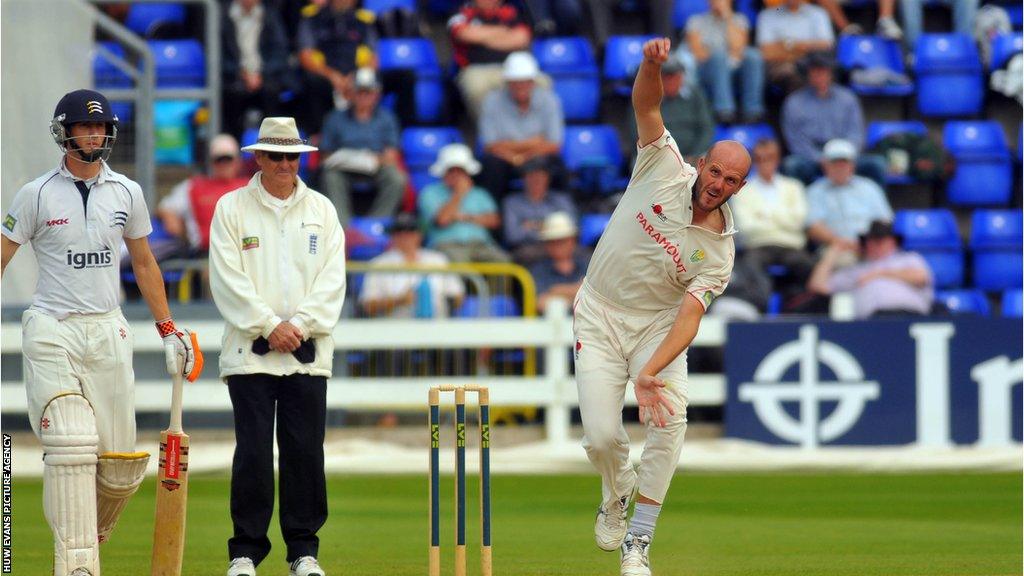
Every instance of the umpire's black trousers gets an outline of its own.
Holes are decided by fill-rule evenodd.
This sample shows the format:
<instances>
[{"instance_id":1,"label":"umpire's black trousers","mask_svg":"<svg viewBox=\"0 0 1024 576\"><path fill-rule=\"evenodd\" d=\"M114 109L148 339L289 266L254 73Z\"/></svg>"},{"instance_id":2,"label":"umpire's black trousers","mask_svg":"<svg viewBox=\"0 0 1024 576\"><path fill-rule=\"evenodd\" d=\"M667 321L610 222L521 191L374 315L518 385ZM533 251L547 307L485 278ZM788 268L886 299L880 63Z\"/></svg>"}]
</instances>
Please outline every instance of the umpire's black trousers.
<instances>
[{"instance_id":1,"label":"umpire's black trousers","mask_svg":"<svg viewBox=\"0 0 1024 576\"><path fill-rule=\"evenodd\" d=\"M229 559L248 556L257 566L271 550L271 544L267 534L274 507L274 464L273 445L276 414L279 463L280 502L280 524L289 563L302 556L317 556L319 540L316 534L326 521L328 514L323 452L326 412L326 377L297 374L282 376L252 374L229 376L227 382L233 407L236 439L231 482L231 513L235 534L228 541Z\"/></svg>"}]
</instances>

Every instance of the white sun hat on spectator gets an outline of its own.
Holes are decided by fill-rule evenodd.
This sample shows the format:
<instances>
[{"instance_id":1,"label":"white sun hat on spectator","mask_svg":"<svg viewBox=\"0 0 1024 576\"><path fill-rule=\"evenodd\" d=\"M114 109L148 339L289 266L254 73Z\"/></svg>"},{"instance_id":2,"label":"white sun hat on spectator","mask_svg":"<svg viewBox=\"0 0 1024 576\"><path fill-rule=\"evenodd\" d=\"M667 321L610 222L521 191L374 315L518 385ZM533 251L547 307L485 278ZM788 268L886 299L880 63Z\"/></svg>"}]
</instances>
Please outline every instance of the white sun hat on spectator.
<instances>
[{"instance_id":1,"label":"white sun hat on spectator","mask_svg":"<svg viewBox=\"0 0 1024 576\"><path fill-rule=\"evenodd\" d=\"M565 212L554 212L546 217L543 222L539 235L540 239L544 241L550 241L563 239L577 236L578 230L576 225L571 215Z\"/></svg>"},{"instance_id":2,"label":"white sun hat on spectator","mask_svg":"<svg viewBox=\"0 0 1024 576\"><path fill-rule=\"evenodd\" d=\"M530 52L524 51L519 51L511 53L507 56L503 66L503 79L507 81L513 81L534 80L539 74L539 67L537 61Z\"/></svg>"},{"instance_id":3,"label":"white sun hat on spectator","mask_svg":"<svg viewBox=\"0 0 1024 576\"><path fill-rule=\"evenodd\" d=\"M436 161L429 169L430 174L435 177L442 178L452 168L461 168L471 175L478 174L481 168L479 163L473 156L473 154L469 147L464 144L458 143L453 143L445 146L440 150Z\"/></svg>"}]
</instances>

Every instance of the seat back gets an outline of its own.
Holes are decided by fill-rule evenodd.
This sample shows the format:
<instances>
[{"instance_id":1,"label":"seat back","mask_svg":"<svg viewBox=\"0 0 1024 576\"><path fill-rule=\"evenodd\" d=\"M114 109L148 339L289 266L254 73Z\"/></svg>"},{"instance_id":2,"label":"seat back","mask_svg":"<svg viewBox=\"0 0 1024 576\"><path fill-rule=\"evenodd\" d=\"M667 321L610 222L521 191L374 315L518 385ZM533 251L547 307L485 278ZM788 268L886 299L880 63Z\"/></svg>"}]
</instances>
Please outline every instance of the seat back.
<instances>
[{"instance_id":1,"label":"seat back","mask_svg":"<svg viewBox=\"0 0 1024 576\"><path fill-rule=\"evenodd\" d=\"M972 216L972 225L970 239L970 245L972 249L998 248L1003 249L1020 249L1022 245L1022 234L1024 234L1023 218L1021 210L976 210Z\"/></svg>"},{"instance_id":2,"label":"seat back","mask_svg":"<svg viewBox=\"0 0 1024 576\"><path fill-rule=\"evenodd\" d=\"M847 70L859 69L885 68L901 73L905 71L900 45L895 41L882 38L878 36L854 35L845 35L840 37L837 48L837 60L841 67Z\"/></svg>"},{"instance_id":3,"label":"seat back","mask_svg":"<svg viewBox=\"0 0 1024 576\"><path fill-rule=\"evenodd\" d=\"M623 81L631 79L643 58L642 51L643 43L656 37L639 35L635 36L610 36L605 47L605 56L603 68L603 75L605 79L612 81Z\"/></svg>"},{"instance_id":4,"label":"seat back","mask_svg":"<svg viewBox=\"0 0 1024 576\"><path fill-rule=\"evenodd\" d=\"M597 65L593 50L586 38L579 36L557 37L537 40L533 44L532 51L541 69L552 75L587 73L597 72Z\"/></svg>"},{"instance_id":5,"label":"seat back","mask_svg":"<svg viewBox=\"0 0 1024 576\"><path fill-rule=\"evenodd\" d=\"M989 316L991 312L988 300L984 292L974 289L960 289L958 290L944 290L936 292L935 296L936 300L943 303L950 312L957 314L975 314L985 316Z\"/></svg>"},{"instance_id":6,"label":"seat back","mask_svg":"<svg viewBox=\"0 0 1024 576\"><path fill-rule=\"evenodd\" d=\"M200 88L206 85L206 65L204 49L198 40L191 39L184 40L152 40L147 43L153 55L156 75L156 87L161 88Z\"/></svg>"},{"instance_id":7,"label":"seat back","mask_svg":"<svg viewBox=\"0 0 1024 576\"><path fill-rule=\"evenodd\" d=\"M432 42L423 38L385 38L378 41L376 50L381 70L402 69L414 69L418 78L441 76L441 70L437 54Z\"/></svg>"},{"instance_id":8,"label":"seat back","mask_svg":"<svg viewBox=\"0 0 1024 576\"><path fill-rule=\"evenodd\" d=\"M411 171L426 171L435 161L440 149L446 145L454 143L463 143L463 137L456 127L412 127L404 129L402 133L401 145L405 162Z\"/></svg>"},{"instance_id":9,"label":"seat back","mask_svg":"<svg viewBox=\"0 0 1024 576\"><path fill-rule=\"evenodd\" d=\"M909 250L936 249L958 249L962 248L962 242L955 218L952 212L947 209L905 209L896 212L893 224L894 231L903 237L903 247Z\"/></svg>"},{"instance_id":10,"label":"seat back","mask_svg":"<svg viewBox=\"0 0 1024 576\"><path fill-rule=\"evenodd\" d=\"M617 168L621 167L623 158L617 134L612 126L603 124L599 125L566 126L562 150L562 154L566 167L570 170L576 170L585 166L609 166Z\"/></svg>"},{"instance_id":11,"label":"seat back","mask_svg":"<svg viewBox=\"0 0 1024 576\"><path fill-rule=\"evenodd\" d=\"M738 125L727 126L721 125L716 126L715 140L734 140L738 141L746 147L748 151L752 151L757 142L764 139L776 139L776 134L773 128L767 123L758 123L760 124Z\"/></svg>"}]
</instances>

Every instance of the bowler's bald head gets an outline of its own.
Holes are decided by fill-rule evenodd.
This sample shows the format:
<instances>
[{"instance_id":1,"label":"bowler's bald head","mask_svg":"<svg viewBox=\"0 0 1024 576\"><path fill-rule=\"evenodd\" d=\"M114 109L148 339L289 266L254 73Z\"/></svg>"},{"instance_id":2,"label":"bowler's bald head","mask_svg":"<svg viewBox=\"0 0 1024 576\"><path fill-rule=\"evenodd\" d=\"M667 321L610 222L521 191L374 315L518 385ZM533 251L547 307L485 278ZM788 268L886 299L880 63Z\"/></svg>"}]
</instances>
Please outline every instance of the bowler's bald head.
<instances>
[{"instance_id":1,"label":"bowler's bald head","mask_svg":"<svg viewBox=\"0 0 1024 576\"><path fill-rule=\"evenodd\" d=\"M733 140L724 140L714 143L706 154L706 163L716 162L729 169L734 169L744 175L748 173L752 164L752 160L750 155L746 148L740 142Z\"/></svg>"}]
</instances>

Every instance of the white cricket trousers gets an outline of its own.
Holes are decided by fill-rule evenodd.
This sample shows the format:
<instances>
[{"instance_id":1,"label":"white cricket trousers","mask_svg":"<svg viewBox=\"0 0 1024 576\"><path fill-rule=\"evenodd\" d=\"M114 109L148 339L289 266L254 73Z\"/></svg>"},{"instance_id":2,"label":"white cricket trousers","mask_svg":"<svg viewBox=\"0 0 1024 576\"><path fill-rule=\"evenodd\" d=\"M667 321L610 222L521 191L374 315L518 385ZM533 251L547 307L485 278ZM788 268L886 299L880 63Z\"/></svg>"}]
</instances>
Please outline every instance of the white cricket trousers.
<instances>
[{"instance_id":1,"label":"white cricket trousers","mask_svg":"<svg viewBox=\"0 0 1024 576\"><path fill-rule=\"evenodd\" d=\"M602 477L603 502L630 494L635 482L639 481L639 494L662 503L678 463L686 429L686 409L688 402L686 357L685 351L656 376L668 382L663 391L673 405L675 416L668 416L664 428L648 424L646 439L638 469L634 470L629 455L629 439L622 423L622 413L628 382L632 382L669 331L677 314L676 309L657 312L631 310L609 301L590 289L585 280L574 303L574 324L577 386L584 433L583 444L590 460Z\"/></svg>"},{"instance_id":2,"label":"white cricket trousers","mask_svg":"<svg viewBox=\"0 0 1024 576\"><path fill-rule=\"evenodd\" d=\"M39 436L42 416L48 402L60 394L70 392L82 394L90 403L95 414L98 437L98 452L134 452L136 440L134 377L132 365L132 333L119 308L106 313L73 315L61 320L37 310L29 309L23 313L23 367L30 421L35 433Z\"/></svg>"}]
</instances>

